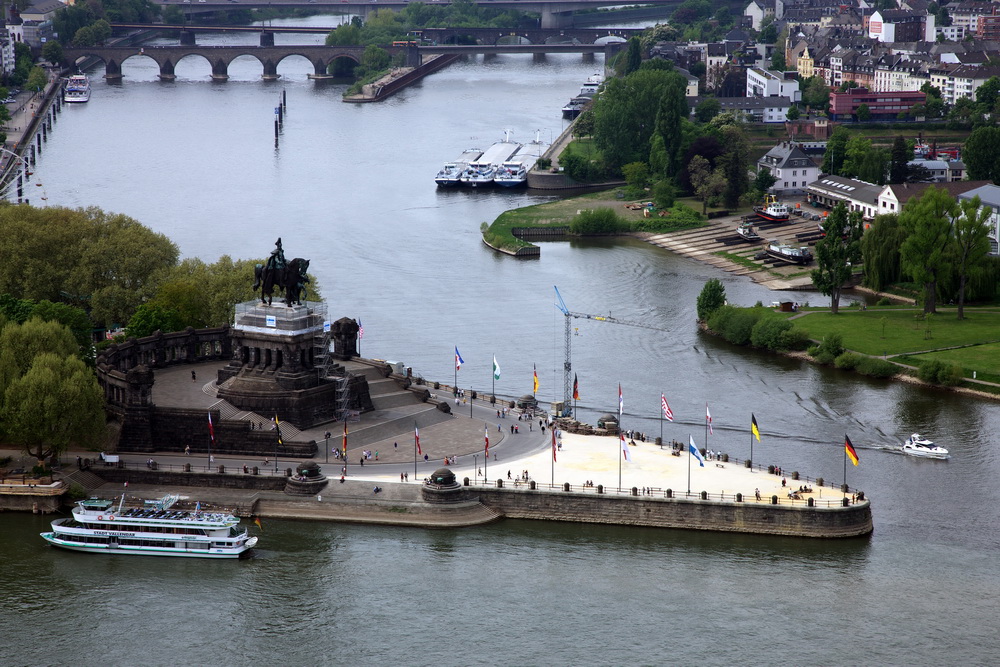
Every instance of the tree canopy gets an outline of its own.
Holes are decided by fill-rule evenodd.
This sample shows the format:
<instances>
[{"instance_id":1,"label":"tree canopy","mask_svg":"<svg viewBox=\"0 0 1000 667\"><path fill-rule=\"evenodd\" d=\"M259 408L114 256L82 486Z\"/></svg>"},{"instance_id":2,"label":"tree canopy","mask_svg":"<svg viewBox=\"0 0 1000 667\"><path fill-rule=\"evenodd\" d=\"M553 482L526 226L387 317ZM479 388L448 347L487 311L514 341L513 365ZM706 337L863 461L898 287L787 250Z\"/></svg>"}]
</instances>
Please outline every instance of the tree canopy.
<instances>
[{"instance_id":1,"label":"tree canopy","mask_svg":"<svg viewBox=\"0 0 1000 667\"><path fill-rule=\"evenodd\" d=\"M903 270L924 286L924 313L935 313L938 285L945 276L952 261L948 253L952 239L952 220L957 214L958 209L955 201L945 190L930 186L918 197L907 202L900 214L900 224L907 235L899 251Z\"/></svg>"},{"instance_id":2,"label":"tree canopy","mask_svg":"<svg viewBox=\"0 0 1000 667\"><path fill-rule=\"evenodd\" d=\"M839 302L843 287L851 277L853 268L861 258L861 247L860 243L863 232L862 217L859 211L848 212L845 204L841 201L822 223L823 236L815 245L817 268L811 271L811 279L816 288L823 294L831 297L831 313L838 314Z\"/></svg>"}]
</instances>

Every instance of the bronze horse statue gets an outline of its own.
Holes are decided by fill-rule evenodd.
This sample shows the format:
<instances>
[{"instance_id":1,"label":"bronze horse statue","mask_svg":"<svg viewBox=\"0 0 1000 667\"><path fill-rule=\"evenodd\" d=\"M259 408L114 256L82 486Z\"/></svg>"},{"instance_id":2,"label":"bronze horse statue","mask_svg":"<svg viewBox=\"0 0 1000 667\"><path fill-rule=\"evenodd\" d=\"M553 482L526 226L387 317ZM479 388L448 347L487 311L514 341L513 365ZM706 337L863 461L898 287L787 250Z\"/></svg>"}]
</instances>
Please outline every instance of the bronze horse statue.
<instances>
[{"instance_id":1,"label":"bronze horse statue","mask_svg":"<svg viewBox=\"0 0 1000 667\"><path fill-rule=\"evenodd\" d=\"M270 260L267 266L260 264L255 264L253 290L261 289L262 304L271 305L275 288L281 289L284 294L284 301L287 306L301 305L302 300L306 295L306 285L309 281L307 271L310 261L302 258L295 258L285 265L278 267L272 267Z\"/></svg>"}]
</instances>

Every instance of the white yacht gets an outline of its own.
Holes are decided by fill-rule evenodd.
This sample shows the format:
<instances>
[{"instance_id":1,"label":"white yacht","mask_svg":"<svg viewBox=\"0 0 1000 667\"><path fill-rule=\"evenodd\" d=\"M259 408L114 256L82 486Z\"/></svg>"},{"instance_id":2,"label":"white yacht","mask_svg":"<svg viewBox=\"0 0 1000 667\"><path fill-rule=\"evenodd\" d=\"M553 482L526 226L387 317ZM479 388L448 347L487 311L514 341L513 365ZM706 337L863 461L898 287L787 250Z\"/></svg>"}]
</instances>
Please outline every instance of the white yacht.
<instances>
[{"instance_id":1,"label":"white yacht","mask_svg":"<svg viewBox=\"0 0 1000 667\"><path fill-rule=\"evenodd\" d=\"M942 459L946 459L950 458L950 454L948 450L921 436L915 433L904 441L902 448L903 453L911 456L927 458Z\"/></svg>"},{"instance_id":2,"label":"white yacht","mask_svg":"<svg viewBox=\"0 0 1000 667\"><path fill-rule=\"evenodd\" d=\"M138 507L124 507L124 493L118 505L112 500L94 498L78 501L71 518L60 518L51 522L52 531L39 534L53 546L78 551L111 554L178 556L209 558L237 558L246 554L256 545L258 538L248 534L247 528L239 526L240 518L224 512L201 511L199 502L195 510L175 510L171 507L180 498L176 495L169 495L159 500L149 501Z\"/></svg>"},{"instance_id":3,"label":"white yacht","mask_svg":"<svg viewBox=\"0 0 1000 667\"><path fill-rule=\"evenodd\" d=\"M88 102L91 94L91 89L88 77L81 73L70 76L66 83L63 96L64 102L71 103Z\"/></svg>"},{"instance_id":4,"label":"white yacht","mask_svg":"<svg viewBox=\"0 0 1000 667\"><path fill-rule=\"evenodd\" d=\"M527 174L532 169L544 150L545 145L540 140L536 132L536 140L522 146L507 160L498 167L494 179L496 185L504 187L514 187L523 185L527 183Z\"/></svg>"}]
</instances>

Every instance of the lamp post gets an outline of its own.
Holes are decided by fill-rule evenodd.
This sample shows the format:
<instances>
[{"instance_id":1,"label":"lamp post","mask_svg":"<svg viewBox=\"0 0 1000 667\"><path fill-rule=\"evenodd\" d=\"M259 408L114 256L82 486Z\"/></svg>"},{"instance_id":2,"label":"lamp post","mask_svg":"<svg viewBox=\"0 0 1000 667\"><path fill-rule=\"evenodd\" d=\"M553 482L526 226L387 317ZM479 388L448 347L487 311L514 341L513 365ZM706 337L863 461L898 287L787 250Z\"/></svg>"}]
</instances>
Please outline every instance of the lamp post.
<instances>
[{"instance_id":1,"label":"lamp post","mask_svg":"<svg viewBox=\"0 0 1000 667\"><path fill-rule=\"evenodd\" d=\"M477 483L478 483L479 472L478 471L478 454L474 454L474 477Z\"/></svg>"}]
</instances>

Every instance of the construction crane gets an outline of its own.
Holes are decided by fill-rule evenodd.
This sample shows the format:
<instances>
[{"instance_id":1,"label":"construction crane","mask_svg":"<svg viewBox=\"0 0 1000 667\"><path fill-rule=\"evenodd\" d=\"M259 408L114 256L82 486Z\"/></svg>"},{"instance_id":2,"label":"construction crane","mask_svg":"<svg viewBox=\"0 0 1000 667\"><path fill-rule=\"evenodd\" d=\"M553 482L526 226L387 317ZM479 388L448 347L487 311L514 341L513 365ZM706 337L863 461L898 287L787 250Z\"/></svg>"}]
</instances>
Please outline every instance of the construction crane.
<instances>
[{"instance_id":1,"label":"construction crane","mask_svg":"<svg viewBox=\"0 0 1000 667\"><path fill-rule=\"evenodd\" d=\"M571 359L572 335L571 321L573 318L591 320L616 324L662 331L666 331L666 329L639 322L624 320L607 315L598 315L569 311L556 285L554 287L557 300L556 306L561 310L565 318L564 338L565 342L564 375L564 394L562 416L568 415L572 405L572 389L573 379Z\"/></svg>"}]
</instances>

